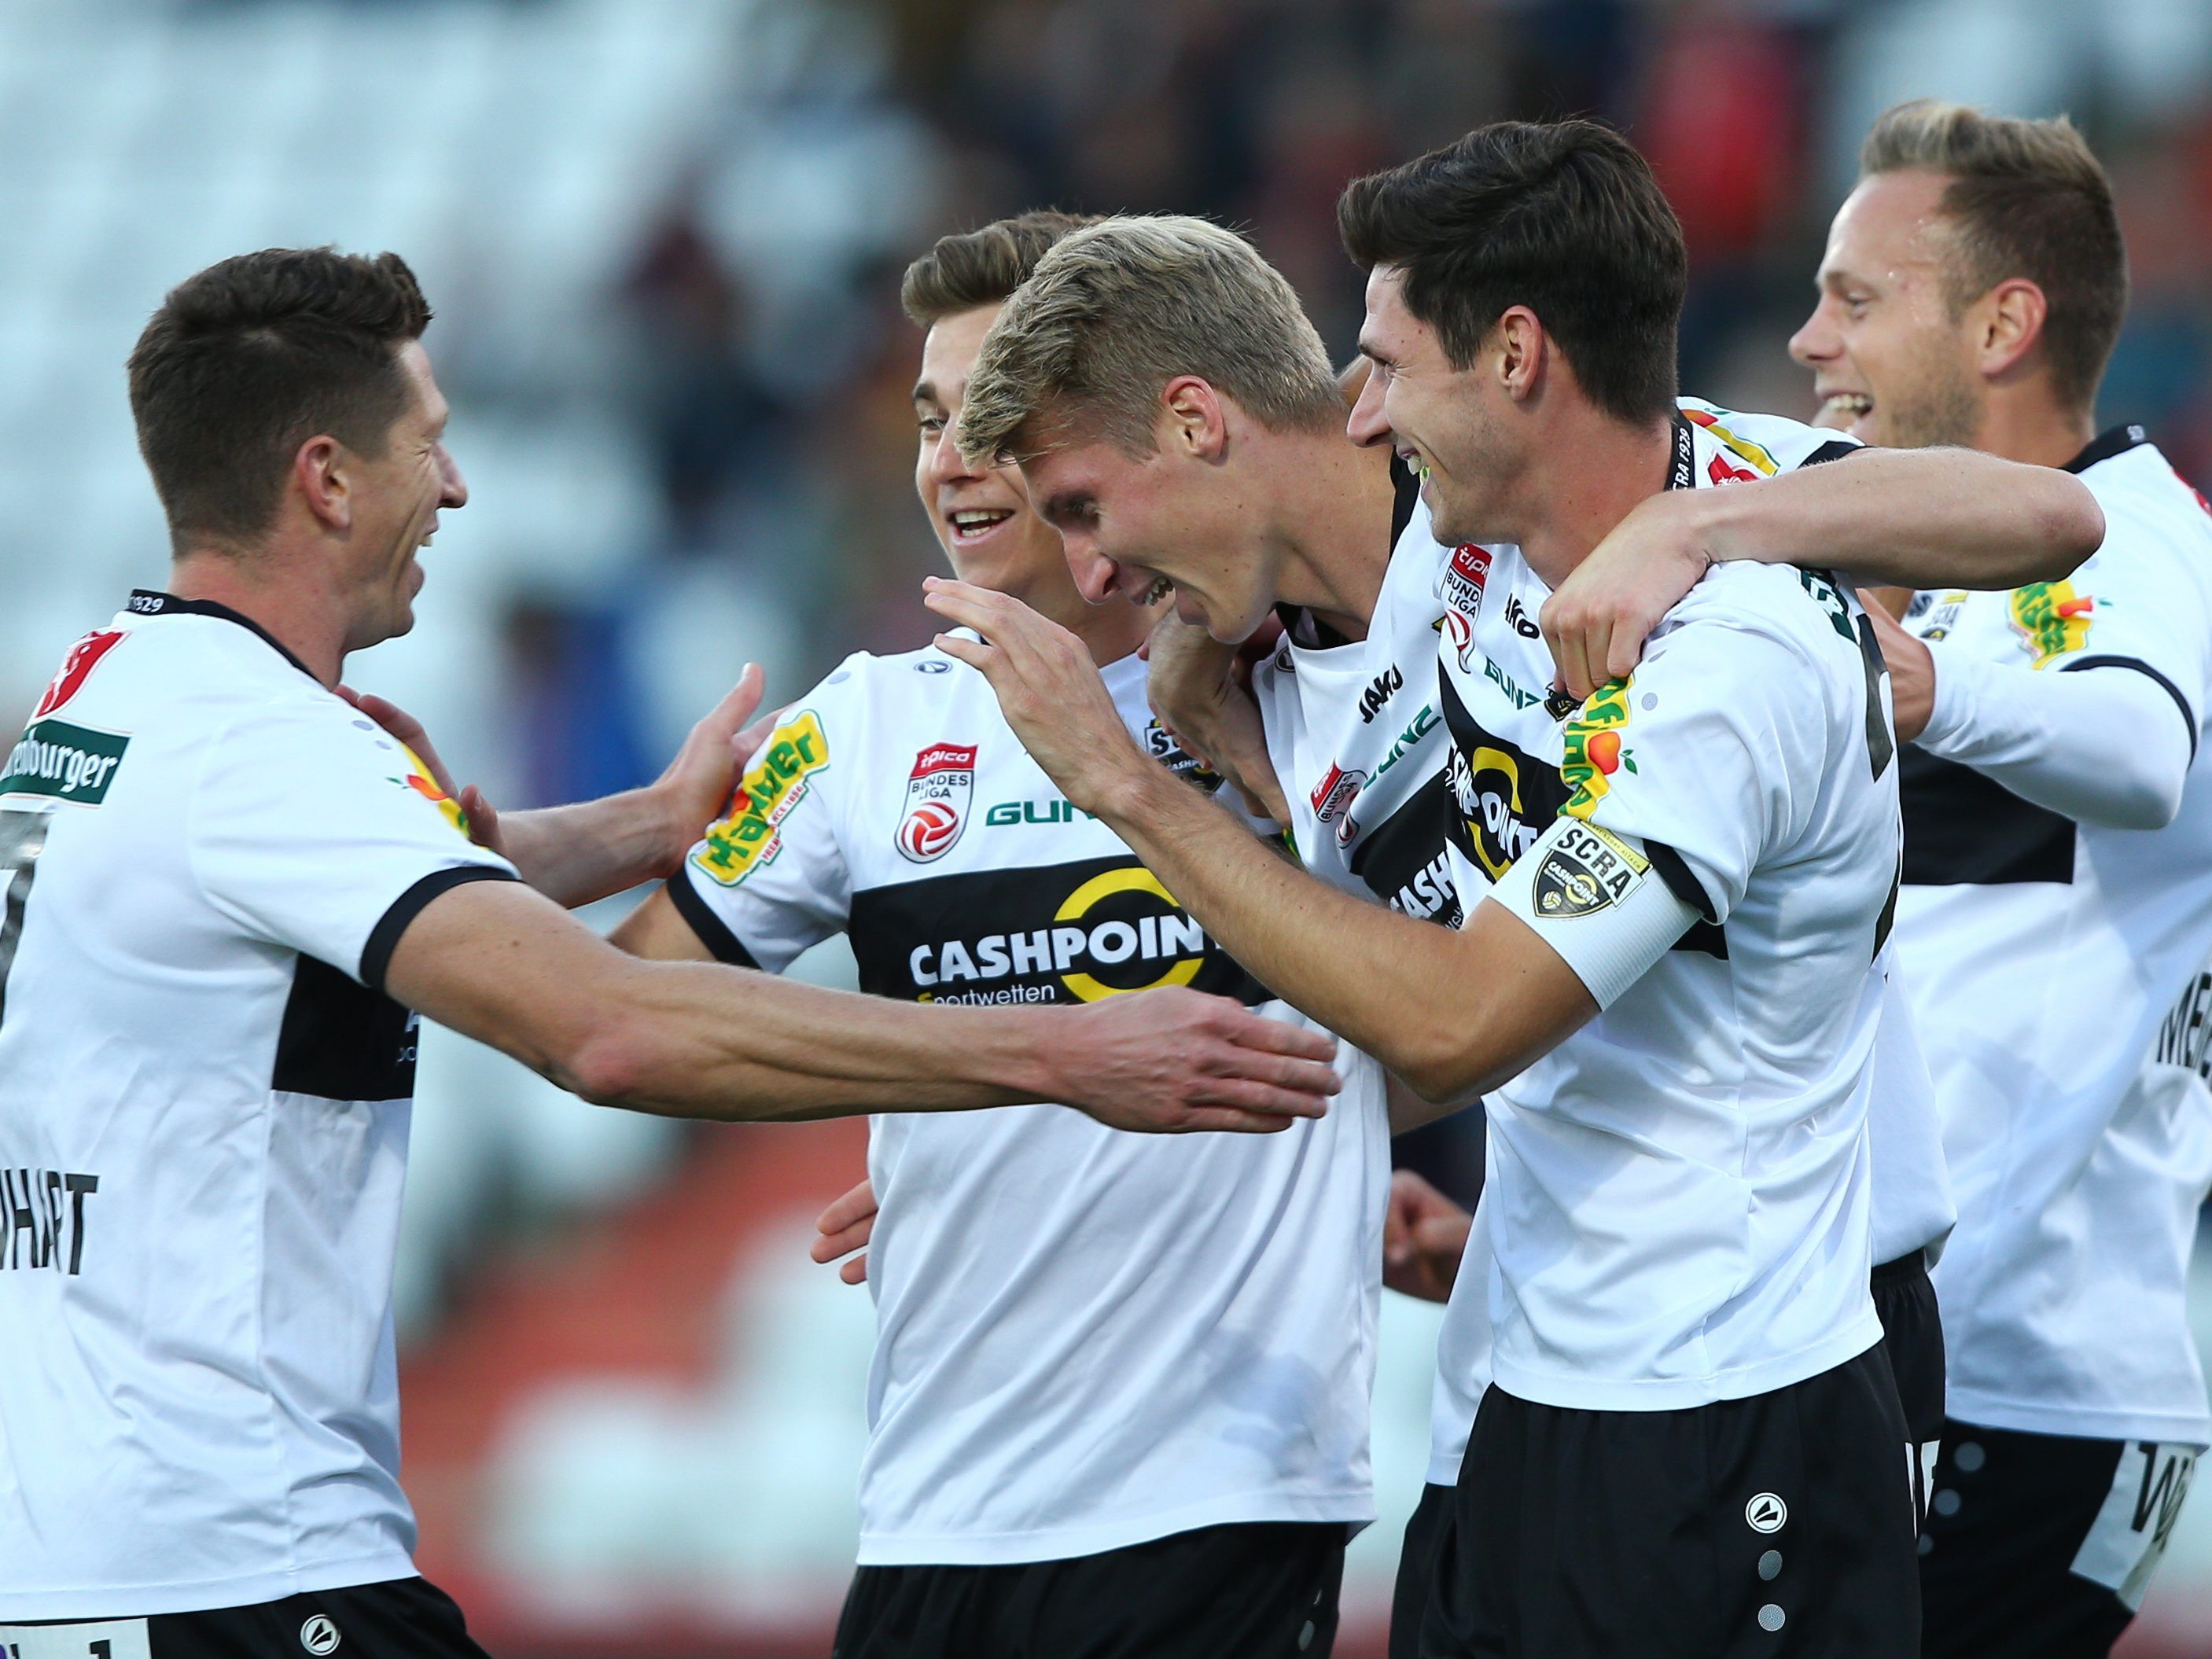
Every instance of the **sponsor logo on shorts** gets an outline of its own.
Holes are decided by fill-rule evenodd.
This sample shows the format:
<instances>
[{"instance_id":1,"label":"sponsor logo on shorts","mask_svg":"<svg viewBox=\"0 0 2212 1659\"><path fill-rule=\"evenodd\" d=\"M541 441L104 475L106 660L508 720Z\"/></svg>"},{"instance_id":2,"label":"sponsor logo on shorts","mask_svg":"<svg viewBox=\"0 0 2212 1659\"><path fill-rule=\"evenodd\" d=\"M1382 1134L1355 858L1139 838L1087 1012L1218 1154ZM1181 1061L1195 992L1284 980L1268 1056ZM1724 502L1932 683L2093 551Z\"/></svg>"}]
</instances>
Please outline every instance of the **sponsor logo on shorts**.
<instances>
[{"instance_id":1,"label":"sponsor logo on shorts","mask_svg":"<svg viewBox=\"0 0 2212 1659\"><path fill-rule=\"evenodd\" d=\"M1585 916L1619 903L1640 884L1649 861L1622 841L1600 827L1563 820L1557 837L1538 866L1534 881L1534 901L1538 915L1549 920Z\"/></svg>"},{"instance_id":2,"label":"sponsor logo on shorts","mask_svg":"<svg viewBox=\"0 0 2212 1659\"><path fill-rule=\"evenodd\" d=\"M1789 1516L1786 1504L1779 1496L1771 1492L1759 1492L1751 1498L1746 1506L1745 1517L1747 1523L1755 1531L1764 1534L1771 1534L1779 1531L1786 1523Z\"/></svg>"},{"instance_id":3,"label":"sponsor logo on shorts","mask_svg":"<svg viewBox=\"0 0 2212 1659\"><path fill-rule=\"evenodd\" d=\"M0 773L0 797L21 794L44 796L76 805L96 806L103 802L130 742L128 736L90 729L58 720L33 720L10 751Z\"/></svg>"},{"instance_id":4,"label":"sponsor logo on shorts","mask_svg":"<svg viewBox=\"0 0 2212 1659\"><path fill-rule=\"evenodd\" d=\"M893 837L898 852L913 863L929 863L941 858L957 842L965 825L967 809L973 789L977 746L939 743L919 751L907 787L907 811Z\"/></svg>"},{"instance_id":5,"label":"sponsor logo on shorts","mask_svg":"<svg viewBox=\"0 0 2212 1659\"><path fill-rule=\"evenodd\" d=\"M708 830L704 848L692 856L693 865L726 887L741 884L753 869L773 862L781 849L780 824L806 795L809 776L830 764L826 737L817 715L807 710L778 726L733 793L727 815Z\"/></svg>"},{"instance_id":6,"label":"sponsor logo on shorts","mask_svg":"<svg viewBox=\"0 0 2212 1659\"><path fill-rule=\"evenodd\" d=\"M1586 819L1612 787L1611 779L1624 770L1632 775L1638 770L1632 752L1623 744L1620 729L1632 719L1628 692L1632 678L1611 681L1595 692L1566 728L1560 776L1572 793L1562 811L1571 816Z\"/></svg>"},{"instance_id":7,"label":"sponsor logo on shorts","mask_svg":"<svg viewBox=\"0 0 2212 1659\"><path fill-rule=\"evenodd\" d=\"M121 630L101 630L88 635L74 644L33 711L32 718L35 721L56 712L77 693L99 662L128 635Z\"/></svg>"},{"instance_id":8,"label":"sponsor logo on shorts","mask_svg":"<svg viewBox=\"0 0 2212 1659\"><path fill-rule=\"evenodd\" d=\"M317 1614L308 1619L301 1627L300 1640L302 1648L310 1655L323 1656L334 1652L341 1644L342 1636L336 1624L325 1615Z\"/></svg>"},{"instance_id":9,"label":"sponsor logo on shorts","mask_svg":"<svg viewBox=\"0 0 2212 1659\"><path fill-rule=\"evenodd\" d=\"M2033 667L2040 669L2057 658L2082 648L2089 634L2096 603L2093 596L2078 592L2070 580L2033 584L2014 590L2008 603L2008 617L2024 647L2033 658Z\"/></svg>"}]
</instances>

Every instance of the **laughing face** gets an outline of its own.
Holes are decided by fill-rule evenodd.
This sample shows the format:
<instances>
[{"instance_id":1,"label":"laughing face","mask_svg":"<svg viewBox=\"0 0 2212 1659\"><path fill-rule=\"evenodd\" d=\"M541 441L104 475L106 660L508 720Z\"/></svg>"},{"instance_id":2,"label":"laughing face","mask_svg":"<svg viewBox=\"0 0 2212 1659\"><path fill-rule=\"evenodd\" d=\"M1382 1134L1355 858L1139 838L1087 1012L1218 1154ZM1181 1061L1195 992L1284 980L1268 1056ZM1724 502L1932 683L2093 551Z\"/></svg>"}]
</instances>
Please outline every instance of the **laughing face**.
<instances>
[{"instance_id":1,"label":"laughing face","mask_svg":"<svg viewBox=\"0 0 2212 1659\"><path fill-rule=\"evenodd\" d=\"M924 343L920 375L914 393L919 437L915 477L917 491L954 573L960 580L1036 603L1042 589L1069 581L1059 536L1032 511L1020 471L1014 466L974 467L963 461L952 435L981 340L1000 308L994 305L953 313L931 325Z\"/></svg>"},{"instance_id":2,"label":"laughing face","mask_svg":"<svg viewBox=\"0 0 2212 1659\"><path fill-rule=\"evenodd\" d=\"M1972 322L1954 307L1945 278L1955 232L1940 211L1946 179L1923 171L1875 174L1861 182L1837 214L1817 280L1820 298L1810 318L1790 341L1791 355L1814 372L1823 425L1837 427L1869 443L1894 447L1973 444L1984 416L1985 390L1975 364Z\"/></svg>"},{"instance_id":3,"label":"laughing face","mask_svg":"<svg viewBox=\"0 0 2212 1659\"><path fill-rule=\"evenodd\" d=\"M402 346L397 358L409 394L407 404L390 428L381 456L357 457L359 483L343 553L342 580L348 592L349 620L345 650L361 649L409 631L414 622L412 605L425 580L416 556L435 536L441 509L459 508L469 500L466 484L443 442L449 411L419 340Z\"/></svg>"}]
</instances>

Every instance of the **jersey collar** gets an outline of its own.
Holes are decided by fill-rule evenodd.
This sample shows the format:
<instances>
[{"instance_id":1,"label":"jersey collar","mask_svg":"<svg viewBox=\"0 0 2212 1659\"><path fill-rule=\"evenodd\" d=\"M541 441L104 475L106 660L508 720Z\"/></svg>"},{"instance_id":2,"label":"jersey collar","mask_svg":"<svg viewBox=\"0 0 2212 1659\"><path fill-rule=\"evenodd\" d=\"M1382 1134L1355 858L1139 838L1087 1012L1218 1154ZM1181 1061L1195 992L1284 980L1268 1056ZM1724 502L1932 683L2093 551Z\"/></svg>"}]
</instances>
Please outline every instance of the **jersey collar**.
<instances>
[{"instance_id":1,"label":"jersey collar","mask_svg":"<svg viewBox=\"0 0 2212 1659\"><path fill-rule=\"evenodd\" d=\"M1678 407L1674 411L1672 423L1673 447L1665 488L1669 490L1693 488L1696 480L1694 434L1692 427Z\"/></svg>"},{"instance_id":2,"label":"jersey collar","mask_svg":"<svg viewBox=\"0 0 2212 1659\"><path fill-rule=\"evenodd\" d=\"M2130 423L2109 428L2096 437L2062 469L2070 473L2079 474L2100 463L2148 441L2147 431L2142 425Z\"/></svg>"},{"instance_id":3,"label":"jersey collar","mask_svg":"<svg viewBox=\"0 0 2212 1659\"><path fill-rule=\"evenodd\" d=\"M139 617L181 614L210 617L235 623L260 638L301 672L320 682L298 657L258 623L232 609L212 600L185 599L154 590L133 589L125 609L130 614Z\"/></svg>"}]
</instances>

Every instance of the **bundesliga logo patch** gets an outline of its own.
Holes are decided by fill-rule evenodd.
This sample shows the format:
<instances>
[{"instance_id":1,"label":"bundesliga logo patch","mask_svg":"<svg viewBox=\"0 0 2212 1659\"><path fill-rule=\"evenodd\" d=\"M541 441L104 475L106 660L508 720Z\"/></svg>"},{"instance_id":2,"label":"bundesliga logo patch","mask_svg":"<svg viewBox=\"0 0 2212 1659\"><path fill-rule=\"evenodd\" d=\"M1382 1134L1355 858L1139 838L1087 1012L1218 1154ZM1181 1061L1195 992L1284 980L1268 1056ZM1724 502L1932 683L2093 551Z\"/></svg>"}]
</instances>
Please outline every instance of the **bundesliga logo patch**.
<instances>
[{"instance_id":1,"label":"bundesliga logo patch","mask_svg":"<svg viewBox=\"0 0 2212 1659\"><path fill-rule=\"evenodd\" d=\"M1364 770L1344 768L1340 763L1333 763L1328 772L1313 787L1309 799L1319 823L1326 826L1341 817L1343 821L1336 831L1340 843L1348 843L1353 832L1353 824L1349 814L1349 808L1368 780Z\"/></svg>"},{"instance_id":2,"label":"bundesliga logo patch","mask_svg":"<svg viewBox=\"0 0 2212 1659\"><path fill-rule=\"evenodd\" d=\"M973 787L977 746L935 744L919 751L908 784L906 812L893 838L898 852L909 861L921 864L939 860L957 843L963 830Z\"/></svg>"}]
</instances>

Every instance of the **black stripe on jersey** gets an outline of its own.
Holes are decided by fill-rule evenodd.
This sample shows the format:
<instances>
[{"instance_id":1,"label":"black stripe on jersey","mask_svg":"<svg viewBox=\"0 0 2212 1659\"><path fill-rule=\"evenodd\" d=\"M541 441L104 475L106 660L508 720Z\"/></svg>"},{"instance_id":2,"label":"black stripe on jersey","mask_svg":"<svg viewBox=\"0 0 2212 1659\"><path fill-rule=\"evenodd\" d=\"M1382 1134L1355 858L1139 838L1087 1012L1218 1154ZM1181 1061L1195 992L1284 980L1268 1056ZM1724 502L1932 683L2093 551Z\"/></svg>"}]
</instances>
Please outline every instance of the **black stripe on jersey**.
<instances>
[{"instance_id":1,"label":"black stripe on jersey","mask_svg":"<svg viewBox=\"0 0 2212 1659\"><path fill-rule=\"evenodd\" d=\"M1805 457L1799 465L1800 468L1832 462L1867 450L1869 446L1843 441L1831 441Z\"/></svg>"},{"instance_id":2,"label":"black stripe on jersey","mask_svg":"<svg viewBox=\"0 0 2212 1659\"><path fill-rule=\"evenodd\" d=\"M2072 820L2024 799L1980 772L1910 746L1900 755L1899 780L1904 820L1903 884L1909 885L1997 884L2031 882L2071 883L2074 878L2075 825Z\"/></svg>"},{"instance_id":3,"label":"black stripe on jersey","mask_svg":"<svg viewBox=\"0 0 2212 1659\"><path fill-rule=\"evenodd\" d=\"M1450 787L1447 776L1440 772L1425 781L1382 823L1364 836L1349 857L1349 868L1379 898L1400 912L1450 928L1461 925L1462 910L1447 853L1452 814Z\"/></svg>"},{"instance_id":4,"label":"black stripe on jersey","mask_svg":"<svg viewBox=\"0 0 2212 1659\"><path fill-rule=\"evenodd\" d=\"M370 932L360 960L358 978L380 994L392 953L406 927L428 902L455 887L479 880L517 881L518 878L511 872L486 865L471 864L447 867L420 878L392 903Z\"/></svg>"},{"instance_id":5,"label":"black stripe on jersey","mask_svg":"<svg viewBox=\"0 0 2212 1659\"><path fill-rule=\"evenodd\" d=\"M2166 676L2140 659L2113 654L2084 656L2063 662L2059 672L2069 672L2094 668L2115 667L2139 672L2153 680L2167 692L2180 711L2189 737L2191 758L2192 764L2197 750L2198 732L2197 718L2185 694Z\"/></svg>"},{"instance_id":6,"label":"black stripe on jersey","mask_svg":"<svg viewBox=\"0 0 2212 1659\"><path fill-rule=\"evenodd\" d=\"M1714 905L1680 854L1666 842L1646 842L1644 848L1656 872L1677 897L1699 912L1704 920L1692 923L1670 948L1697 952L1726 961L1729 953L1724 928L1716 922Z\"/></svg>"},{"instance_id":7,"label":"black stripe on jersey","mask_svg":"<svg viewBox=\"0 0 2212 1659\"><path fill-rule=\"evenodd\" d=\"M1419 477L1394 449L1389 457L1389 466L1394 494L1390 545L1392 551L1410 524L1419 500Z\"/></svg>"},{"instance_id":8,"label":"black stripe on jersey","mask_svg":"<svg viewBox=\"0 0 2212 1659\"><path fill-rule=\"evenodd\" d=\"M2108 429L2096 437L2063 468L2067 472L2077 474L2148 441L2146 429L2139 424L2126 424Z\"/></svg>"},{"instance_id":9,"label":"black stripe on jersey","mask_svg":"<svg viewBox=\"0 0 2212 1659\"><path fill-rule=\"evenodd\" d=\"M665 885L674 908L715 960L726 964L757 969L760 964L693 886L688 865L669 878Z\"/></svg>"},{"instance_id":10,"label":"black stripe on jersey","mask_svg":"<svg viewBox=\"0 0 2212 1659\"><path fill-rule=\"evenodd\" d=\"M951 874L865 890L854 896L848 927L862 990L901 1000L1073 1004L1165 983L1184 984L1255 1006L1273 996L1215 944L1137 860L1124 854L1048 866Z\"/></svg>"},{"instance_id":11,"label":"black stripe on jersey","mask_svg":"<svg viewBox=\"0 0 2212 1659\"><path fill-rule=\"evenodd\" d=\"M413 1093L416 1069L416 1042L412 1014L388 996L356 982L340 969L303 955L297 958L294 981L282 1021L271 1074L271 1090L341 1101L379 1101L409 1098Z\"/></svg>"}]
</instances>

